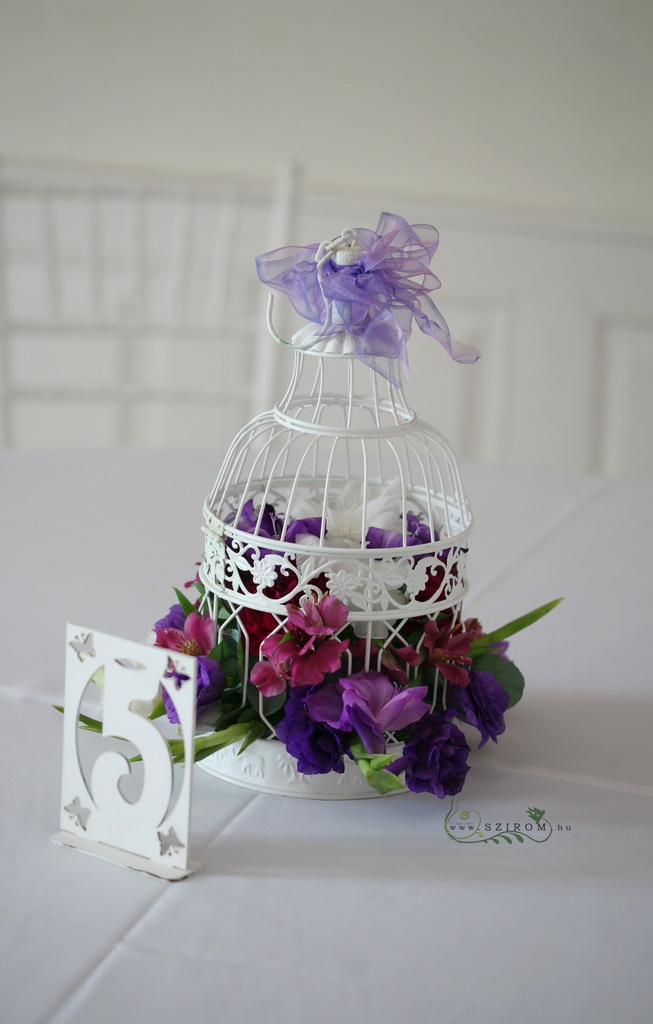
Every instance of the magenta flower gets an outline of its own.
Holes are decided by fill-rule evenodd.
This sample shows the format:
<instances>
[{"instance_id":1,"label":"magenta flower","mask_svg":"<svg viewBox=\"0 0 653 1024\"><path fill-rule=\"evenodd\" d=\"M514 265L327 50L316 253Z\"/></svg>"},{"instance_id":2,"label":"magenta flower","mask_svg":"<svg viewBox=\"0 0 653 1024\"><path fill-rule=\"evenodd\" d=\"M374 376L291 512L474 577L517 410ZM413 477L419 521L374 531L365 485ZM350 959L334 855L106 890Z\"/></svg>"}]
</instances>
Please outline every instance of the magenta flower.
<instances>
[{"instance_id":1,"label":"magenta flower","mask_svg":"<svg viewBox=\"0 0 653 1024\"><path fill-rule=\"evenodd\" d=\"M435 621L430 620L425 625L424 634L424 647L427 652L426 662L437 669L448 681L456 685L464 687L469 686L469 677L468 668L472 663L470 651L473 634L464 630L461 622L454 625L439 626Z\"/></svg>"},{"instance_id":2,"label":"magenta flower","mask_svg":"<svg viewBox=\"0 0 653 1024\"><path fill-rule=\"evenodd\" d=\"M320 684L327 673L337 671L340 667L342 655L348 646L349 641L336 639L334 635L346 622L349 614L347 606L332 595L326 595L317 602L306 598L299 607L292 605L288 615L286 634L275 633L263 640L259 651L269 663L260 662L252 671L251 681L268 697L283 692L282 680L293 686Z\"/></svg>"},{"instance_id":3,"label":"magenta flower","mask_svg":"<svg viewBox=\"0 0 653 1024\"><path fill-rule=\"evenodd\" d=\"M430 707L423 699L427 693L427 687L401 688L396 686L382 673L371 671L363 671L333 683L328 683L306 698L306 706L310 717L315 721L323 722L333 728L357 732L369 753L383 753L385 749L384 732L399 730L417 721L430 711Z\"/></svg>"},{"instance_id":4,"label":"magenta flower","mask_svg":"<svg viewBox=\"0 0 653 1024\"><path fill-rule=\"evenodd\" d=\"M304 633L306 638L306 647L311 643L331 636L346 624L349 613L348 607L336 597L329 594L323 597L317 602L305 599L299 607L293 605L288 615L288 628L291 633Z\"/></svg>"},{"instance_id":5,"label":"magenta flower","mask_svg":"<svg viewBox=\"0 0 653 1024\"><path fill-rule=\"evenodd\" d=\"M257 687L264 697L271 697L283 693L286 688L288 680L283 668L283 662L278 666L266 661L258 661L253 667L250 676L250 681Z\"/></svg>"},{"instance_id":6,"label":"magenta flower","mask_svg":"<svg viewBox=\"0 0 653 1024\"><path fill-rule=\"evenodd\" d=\"M261 652L272 664L280 678L284 677L291 686L302 685L315 685L322 682L325 674L336 671L340 668L341 658L348 645L348 641L341 641L331 638L318 642L312 637L274 634L264 640L260 647ZM273 685L270 673L253 676L253 681L265 681L265 686Z\"/></svg>"},{"instance_id":7,"label":"magenta flower","mask_svg":"<svg viewBox=\"0 0 653 1024\"><path fill-rule=\"evenodd\" d=\"M215 627L211 617L202 617L196 612L192 612L186 619L182 629L174 628L160 628L156 630L156 646L165 648L197 656L210 654L215 644Z\"/></svg>"}]
</instances>

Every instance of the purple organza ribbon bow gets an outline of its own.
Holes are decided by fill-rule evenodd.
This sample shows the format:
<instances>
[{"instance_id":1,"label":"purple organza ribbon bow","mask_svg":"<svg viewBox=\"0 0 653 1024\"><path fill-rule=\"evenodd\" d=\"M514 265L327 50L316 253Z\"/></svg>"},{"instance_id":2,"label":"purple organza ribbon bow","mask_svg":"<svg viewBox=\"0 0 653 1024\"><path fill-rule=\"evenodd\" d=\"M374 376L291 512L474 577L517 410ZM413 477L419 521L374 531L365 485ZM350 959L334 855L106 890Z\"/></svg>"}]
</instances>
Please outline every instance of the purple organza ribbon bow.
<instances>
[{"instance_id":1,"label":"purple organza ribbon bow","mask_svg":"<svg viewBox=\"0 0 653 1024\"><path fill-rule=\"evenodd\" d=\"M402 217L383 212L375 231L360 228L356 233L361 252L351 265L340 265L330 257L318 267L319 245L283 247L264 254L255 261L261 282L286 293L297 313L321 327L314 334L326 337L346 332L359 338L355 355L397 386L408 377L407 343L414 318L422 332L438 340L454 360L461 363L474 363L479 357L478 350L453 340L446 322L427 293L440 287L440 282L428 267L437 248L439 236L435 227L428 225L409 225Z\"/></svg>"}]
</instances>

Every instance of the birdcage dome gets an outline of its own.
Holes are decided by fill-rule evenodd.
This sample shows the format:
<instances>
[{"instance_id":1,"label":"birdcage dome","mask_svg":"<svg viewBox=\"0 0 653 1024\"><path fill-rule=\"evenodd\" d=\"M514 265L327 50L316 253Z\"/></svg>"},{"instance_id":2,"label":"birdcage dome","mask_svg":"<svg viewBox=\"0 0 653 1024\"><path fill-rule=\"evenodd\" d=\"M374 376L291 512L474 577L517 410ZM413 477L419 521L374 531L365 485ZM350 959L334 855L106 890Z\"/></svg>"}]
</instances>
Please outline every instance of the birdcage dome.
<instances>
[{"instance_id":1,"label":"birdcage dome","mask_svg":"<svg viewBox=\"0 0 653 1024\"><path fill-rule=\"evenodd\" d=\"M396 622L418 616L436 617L441 610L458 609L466 590L466 557L471 518L455 457L446 439L409 409L402 391L349 352L295 352L290 386L276 407L250 421L235 437L204 510L206 542L201 577L208 593L227 603L237 619L239 607L269 612L281 624L289 606L328 593L346 604L357 633L370 639L390 635Z\"/></svg>"}]
</instances>

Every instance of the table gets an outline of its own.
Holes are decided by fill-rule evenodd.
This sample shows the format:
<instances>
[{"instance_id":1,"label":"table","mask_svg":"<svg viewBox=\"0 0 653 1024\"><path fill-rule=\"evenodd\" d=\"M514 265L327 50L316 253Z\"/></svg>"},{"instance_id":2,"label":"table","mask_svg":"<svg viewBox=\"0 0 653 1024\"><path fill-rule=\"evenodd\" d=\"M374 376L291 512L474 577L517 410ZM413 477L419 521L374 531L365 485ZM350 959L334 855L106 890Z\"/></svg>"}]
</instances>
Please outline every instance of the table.
<instances>
[{"instance_id":1,"label":"table","mask_svg":"<svg viewBox=\"0 0 653 1024\"><path fill-rule=\"evenodd\" d=\"M470 558L471 592L465 607L490 629L558 595L566 601L548 617L514 639L511 653L527 677L526 697L509 714L507 734L475 755L461 802L490 822L528 822L527 808L543 808L554 829L549 841L463 846L444 834L448 802L414 794L346 803L289 800L232 787L195 770L193 856L204 864L203 874L172 885L51 844L58 824L62 720L50 706L63 696L64 623L68 621L140 640L172 600L171 586L190 578L201 551L201 506L219 466L219 452L6 453L0 457L3 630L1 689L3 758L2 987L5 1024L103 1024L211 1019L232 1024L402 1020L421 1021L638 1022L650 1019L652 724L650 645L653 486L644 483L476 465L463 466L463 477L476 517Z\"/></svg>"}]
</instances>

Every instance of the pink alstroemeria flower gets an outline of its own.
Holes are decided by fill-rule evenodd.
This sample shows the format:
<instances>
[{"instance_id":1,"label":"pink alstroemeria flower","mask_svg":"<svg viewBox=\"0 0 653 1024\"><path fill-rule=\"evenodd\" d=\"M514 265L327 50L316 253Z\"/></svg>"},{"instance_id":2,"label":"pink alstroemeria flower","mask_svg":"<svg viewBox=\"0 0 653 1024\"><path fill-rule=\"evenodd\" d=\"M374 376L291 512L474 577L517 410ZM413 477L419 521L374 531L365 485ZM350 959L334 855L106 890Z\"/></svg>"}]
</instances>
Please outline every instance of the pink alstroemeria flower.
<instances>
[{"instance_id":1,"label":"pink alstroemeria flower","mask_svg":"<svg viewBox=\"0 0 653 1024\"><path fill-rule=\"evenodd\" d=\"M421 664L422 657L411 645L399 648L389 647L383 649L381 657L381 667L386 676L393 682L406 687L409 683L409 677L401 661L415 668Z\"/></svg>"},{"instance_id":2,"label":"pink alstroemeria flower","mask_svg":"<svg viewBox=\"0 0 653 1024\"><path fill-rule=\"evenodd\" d=\"M167 628L156 630L156 646L162 647L197 656L204 656L209 655L215 644L215 627L213 621L209 616L204 618L194 611L186 618L183 629Z\"/></svg>"},{"instance_id":3,"label":"pink alstroemeria flower","mask_svg":"<svg viewBox=\"0 0 653 1024\"><path fill-rule=\"evenodd\" d=\"M282 692L281 681L285 679L291 686L320 684L327 673L337 671L340 667L341 657L349 644L348 640L338 640L333 635L346 623L349 612L347 605L331 595L326 595L317 602L309 598L304 600L300 606L291 606L287 621L287 630L286 634L274 633L261 642L260 653L268 660L268 664L261 662L252 671L252 681L267 697Z\"/></svg>"},{"instance_id":4,"label":"pink alstroemeria flower","mask_svg":"<svg viewBox=\"0 0 653 1024\"><path fill-rule=\"evenodd\" d=\"M329 637L345 625L349 614L348 606L331 594L322 597L318 602L306 598L299 606L291 606L288 616L288 629L293 635L301 633L305 634L305 648L319 640Z\"/></svg>"},{"instance_id":5,"label":"pink alstroemeria flower","mask_svg":"<svg viewBox=\"0 0 653 1024\"><path fill-rule=\"evenodd\" d=\"M272 697L277 695L283 693L287 686L287 680L286 676L279 667L266 661L259 661L253 667L250 676L250 680L265 697Z\"/></svg>"},{"instance_id":6,"label":"pink alstroemeria flower","mask_svg":"<svg viewBox=\"0 0 653 1024\"><path fill-rule=\"evenodd\" d=\"M472 663L470 652L473 634L465 630L460 622L452 626L440 626L434 621L430 620L426 624L424 630L424 647L427 652L426 662L436 668L449 682L462 687L468 686L470 681L468 669Z\"/></svg>"}]
</instances>

